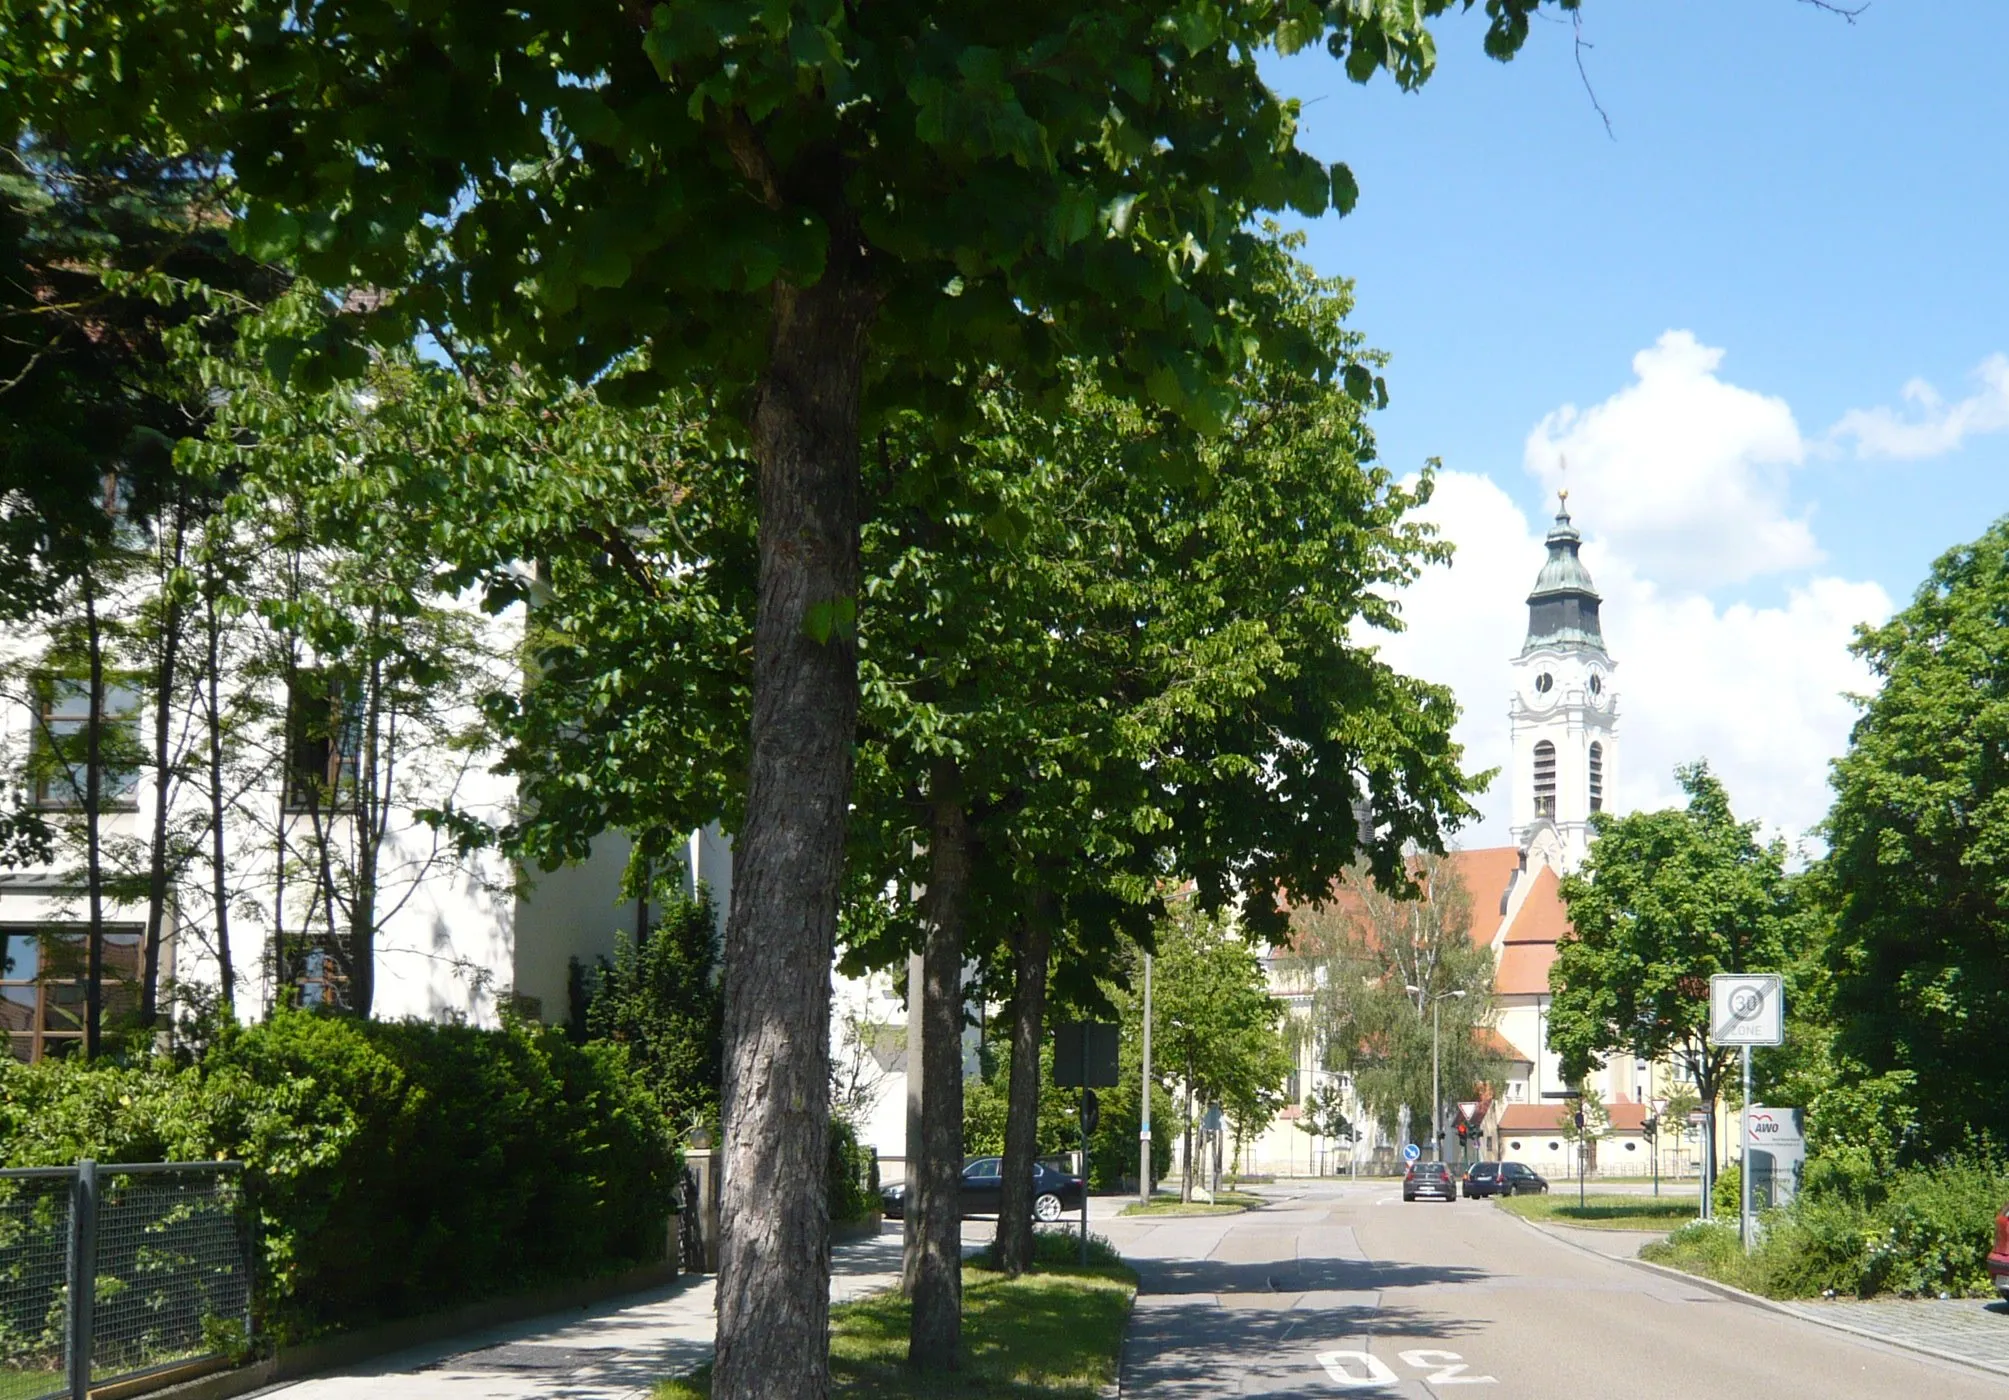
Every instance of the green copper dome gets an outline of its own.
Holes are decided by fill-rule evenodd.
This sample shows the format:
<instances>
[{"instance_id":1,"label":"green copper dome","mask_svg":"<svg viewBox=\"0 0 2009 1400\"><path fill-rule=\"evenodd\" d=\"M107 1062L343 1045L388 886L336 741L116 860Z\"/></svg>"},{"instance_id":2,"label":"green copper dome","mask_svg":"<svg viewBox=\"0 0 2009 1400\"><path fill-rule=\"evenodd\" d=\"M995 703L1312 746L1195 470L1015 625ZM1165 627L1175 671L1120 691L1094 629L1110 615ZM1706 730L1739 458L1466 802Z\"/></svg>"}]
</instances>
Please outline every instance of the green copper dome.
<instances>
[{"instance_id":1,"label":"green copper dome","mask_svg":"<svg viewBox=\"0 0 2009 1400\"><path fill-rule=\"evenodd\" d=\"M1600 596L1579 556L1581 537L1571 522L1564 495L1553 526L1546 538L1548 556L1528 597L1529 625L1524 651L1542 647L1587 647L1603 652L1604 646L1599 619Z\"/></svg>"}]
</instances>

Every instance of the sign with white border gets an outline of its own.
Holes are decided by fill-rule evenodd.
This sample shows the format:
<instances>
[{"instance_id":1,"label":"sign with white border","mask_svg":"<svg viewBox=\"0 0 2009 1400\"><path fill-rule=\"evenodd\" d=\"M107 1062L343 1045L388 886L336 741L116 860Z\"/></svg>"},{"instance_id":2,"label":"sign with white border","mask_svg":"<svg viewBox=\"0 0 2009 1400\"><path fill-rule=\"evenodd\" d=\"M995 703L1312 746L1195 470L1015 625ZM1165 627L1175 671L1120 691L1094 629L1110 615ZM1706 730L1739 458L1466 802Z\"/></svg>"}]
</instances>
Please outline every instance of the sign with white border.
<instances>
[{"instance_id":1,"label":"sign with white border","mask_svg":"<svg viewBox=\"0 0 2009 1400\"><path fill-rule=\"evenodd\" d=\"M1779 973L1717 974L1710 978L1709 1040L1715 1046L1776 1046L1783 1043L1783 983Z\"/></svg>"}]
</instances>

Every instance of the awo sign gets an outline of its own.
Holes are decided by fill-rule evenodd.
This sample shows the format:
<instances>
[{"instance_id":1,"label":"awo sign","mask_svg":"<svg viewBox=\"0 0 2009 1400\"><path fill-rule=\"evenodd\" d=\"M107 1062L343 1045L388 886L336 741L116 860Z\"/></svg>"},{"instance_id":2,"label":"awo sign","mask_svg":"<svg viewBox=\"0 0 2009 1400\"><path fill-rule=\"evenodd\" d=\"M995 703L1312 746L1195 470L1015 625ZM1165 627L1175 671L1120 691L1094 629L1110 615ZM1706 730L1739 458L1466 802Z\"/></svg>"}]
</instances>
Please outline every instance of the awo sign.
<instances>
[{"instance_id":1,"label":"awo sign","mask_svg":"<svg viewBox=\"0 0 2009 1400\"><path fill-rule=\"evenodd\" d=\"M1798 1152L1804 1146L1802 1109L1751 1105L1746 1118L1747 1146L1760 1150Z\"/></svg>"}]
</instances>

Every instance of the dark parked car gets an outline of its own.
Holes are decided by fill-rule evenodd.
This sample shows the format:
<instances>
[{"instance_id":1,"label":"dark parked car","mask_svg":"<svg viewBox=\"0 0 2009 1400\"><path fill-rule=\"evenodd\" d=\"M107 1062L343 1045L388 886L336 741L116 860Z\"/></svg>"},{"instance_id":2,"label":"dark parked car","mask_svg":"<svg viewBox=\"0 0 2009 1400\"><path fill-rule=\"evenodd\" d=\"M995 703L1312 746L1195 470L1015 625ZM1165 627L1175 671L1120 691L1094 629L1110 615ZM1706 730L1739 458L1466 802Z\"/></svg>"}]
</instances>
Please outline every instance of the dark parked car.
<instances>
[{"instance_id":1,"label":"dark parked car","mask_svg":"<svg viewBox=\"0 0 2009 1400\"><path fill-rule=\"evenodd\" d=\"M1078 1209L1082 1201L1083 1180L1040 1161L1033 1166L1033 1212L1036 1220L1054 1221L1069 1209ZM962 1171L961 1212L962 1217L994 1216L1000 1211L1002 1188L1002 1159L996 1156L973 1159ZM887 1185L881 1192L885 1214L892 1219L903 1217L906 1182Z\"/></svg>"},{"instance_id":2,"label":"dark parked car","mask_svg":"<svg viewBox=\"0 0 2009 1400\"><path fill-rule=\"evenodd\" d=\"M1469 1199L1484 1198L1503 1193L1502 1163L1495 1161L1481 1161L1470 1166L1462 1179L1461 1188L1462 1195Z\"/></svg>"},{"instance_id":3,"label":"dark parked car","mask_svg":"<svg viewBox=\"0 0 2009 1400\"><path fill-rule=\"evenodd\" d=\"M1997 1291L2005 1300L2009 1300L2009 1206L2005 1206L1996 1218L1994 1248L1987 1259L1987 1267Z\"/></svg>"},{"instance_id":4,"label":"dark parked car","mask_svg":"<svg viewBox=\"0 0 2009 1400\"><path fill-rule=\"evenodd\" d=\"M1417 1162L1409 1165L1405 1173L1403 1184L1403 1201L1414 1201L1426 1195L1449 1202L1456 1200L1456 1186L1448 1165L1441 1162Z\"/></svg>"},{"instance_id":5,"label":"dark parked car","mask_svg":"<svg viewBox=\"0 0 2009 1400\"><path fill-rule=\"evenodd\" d=\"M1462 1181L1462 1194L1468 1198L1482 1198L1500 1195L1528 1194L1548 1191L1548 1181L1523 1164L1485 1161L1471 1165Z\"/></svg>"}]
</instances>

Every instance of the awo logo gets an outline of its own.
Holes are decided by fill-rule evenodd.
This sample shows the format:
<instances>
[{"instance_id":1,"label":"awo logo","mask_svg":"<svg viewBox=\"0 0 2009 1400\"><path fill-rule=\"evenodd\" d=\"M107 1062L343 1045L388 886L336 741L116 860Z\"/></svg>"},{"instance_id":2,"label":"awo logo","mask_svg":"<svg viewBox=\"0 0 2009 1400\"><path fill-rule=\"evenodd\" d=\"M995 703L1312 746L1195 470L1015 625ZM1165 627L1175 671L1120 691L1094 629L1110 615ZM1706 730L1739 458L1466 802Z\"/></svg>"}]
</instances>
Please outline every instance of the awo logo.
<instances>
[{"instance_id":1,"label":"awo logo","mask_svg":"<svg viewBox=\"0 0 2009 1400\"><path fill-rule=\"evenodd\" d=\"M1753 1135L1768 1134L1778 1134L1783 1126L1769 1113L1757 1113L1750 1116L1750 1131Z\"/></svg>"}]
</instances>

